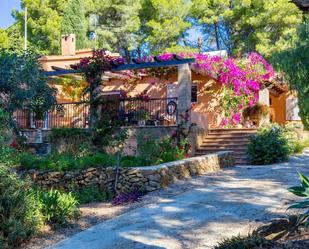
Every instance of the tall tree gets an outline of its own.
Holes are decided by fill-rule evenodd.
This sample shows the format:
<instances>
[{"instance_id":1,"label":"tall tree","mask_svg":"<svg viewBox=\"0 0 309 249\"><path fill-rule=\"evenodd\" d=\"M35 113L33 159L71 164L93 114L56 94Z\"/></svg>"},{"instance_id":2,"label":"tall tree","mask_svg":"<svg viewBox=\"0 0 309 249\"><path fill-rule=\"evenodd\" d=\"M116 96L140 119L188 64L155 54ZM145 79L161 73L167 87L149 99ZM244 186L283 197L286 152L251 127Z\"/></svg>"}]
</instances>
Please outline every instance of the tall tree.
<instances>
[{"instance_id":1,"label":"tall tree","mask_svg":"<svg viewBox=\"0 0 309 249\"><path fill-rule=\"evenodd\" d=\"M144 36L144 42L148 43L150 51L154 53L159 53L173 48L182 43L186 46L186 31L192 26L188 19L188 15L190 10L191 1L183 0L142 0L142 5L143 7L140 13L141 25L141 32Z\"/></svg>"},{"instance_id":2,"label":"tall tree","mask_svg":"<svg viewBox=\"0 0 309 249\"><path fill-rule=\"evenodd\" d=\"M299 100L300 114L304 125L307 130L309 130L309 16L305 23L299 26L297 37L298 38L296 42L291 41L292 47L278 53L274 53L271 58L273 63L277 68L278 70L282 70L287 80L293 89L297 91Z\"/></svg>"},{"instance_id":3,"label":"tall tree","mask_svg":"<svg viewBox=\"0 0 309 249\"><path fill-rule=\"evenodd\" d=\"M232 13L230 6L232 2L229 0L192 0L193 3L191 11L192 19L195 20L203 33L204 39L206 43L206 47L209 49L215 49L219 50L224 49L228 49L230 52L232 48L231 40L229 34L229 26L227 22L228 19Z\"/></svg>"},{"instance_id":4,"label":"tall tree","mask_svg":"<svg viewBox=\"0 0 309 249\"><path fill-rule=\"evenodd\" d=\"M64 14L62 19L61 28L62 34L75 34L76 36L76 45L78 49L81 49L86 47L86 31L87 33L86 20L85 13L84 0L68 0L67 4L64 10Z\"/></svg>"},{"instance_id":5,"label":"tall tree","mask_svg":"<svg viewBox=\"0 0 309 249\"><path fill-rule=\"evenodd\" d=\"M93 4L87 3L88 7L88 14L96 14L99 18L96 31L97 37L97 42L96 46L100 48L104 48L112 51L116 51L120 52L129 60L131 56L130 52L136 48L138 38L137 33L140 27L140 22L138 14L141 7L140 0L93 0Z\"/></svg>"},{"instance_id":6,"label":"tall tree","mask_svg":"<svg viewBox=\"0 0 309 249\"><path fill-rule=\"evenodd\" d=\"M28 10L28 39L31 44L39 51L44 54L58 54L60 50L61 24L63 13L67 0L21 0L22 11L14 11L13 14L15 18L19 25L19 35L23 37L24 21L24 7L27 6Z\"/></svg>"},{"instance_id":7,"label":"tall tree","mask_svg":"<svg viewBox=\"0 0 309 249\"><path fill-rule=\"evenodd\" d=\"M6 31L2 29L0 29L0 48L7 48L9 45L9 39L8 35Z\"/></svg>"},{"instance_id":8,"label":"tall tree","mask_svg":"<svg viewBox=\"0 0 309 249\"><path fill-rule=\"evenodd\" d=\"M47 80L40 66L36 56L34 54L13 52L6 50L0 50L0 93L1 97L0 102L0 107L11 113L15 110L25 105L39 114L51 107L55 100L54 95L56 91L49 87Z\"/></svg>"},{"instance_id":9,"label":"tall tree","mask_svg":"<svg viewBox=\"0 0 309 249\"><path fill-rule=\"evenodd\" d=\"M295 38L297 25L302 22L302 15L299 9L289 0L240 0L236 1L226 0L193 0L193 7L192 9L193 17L196 16L198 23L207 27L211 27L213 31L213 36L224 44L235 54L239 53L243 53L255 50L268 57L272 52L284 50L288 45L287 39ZM218 38L216 30L222 31Z\"/></svg>"}]
</instances>

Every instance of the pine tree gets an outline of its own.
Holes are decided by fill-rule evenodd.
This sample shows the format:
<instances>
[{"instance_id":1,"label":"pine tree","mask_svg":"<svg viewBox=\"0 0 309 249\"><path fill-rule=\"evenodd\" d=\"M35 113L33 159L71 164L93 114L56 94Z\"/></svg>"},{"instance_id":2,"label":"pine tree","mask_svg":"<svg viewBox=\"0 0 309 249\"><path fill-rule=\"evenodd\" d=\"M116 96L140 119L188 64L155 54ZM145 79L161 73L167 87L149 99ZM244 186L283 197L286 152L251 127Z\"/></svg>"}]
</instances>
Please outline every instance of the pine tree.
<instances>
[{"instance_id":1,"label":"pine tree","mask_svg":"<svg viewBox=\"0 0 309 249\"><path fill-rule=\"evenodd\" d=\"M86 20L85 16L84 1L82 0L69 0L64 10L64 13L63 18L61 24L61 30L62 34L75 34L76 36L76 45L77 49L81 49L86 47L86 31L87 33Z\"/></svg>"},{"instance_id":2,"label":"pine tree","mask_svg":"<svg viewBox=\"0 0 309 249\"><path fill-rule=\"evenodd\" d=\"M292 46L289 48L277 53L274 53L271 57L271 61L275 66L277 70L282 70L287 81L291 85L292 89L296 90L298 95L299 103L298 103L300 110L299 114L303 122L305 129L309 130L309 48L309 18L308 16L306 22L300 25L298 29L296 42L291 41Z\"/></svg>"},{"instance_id":3,"label":"pine tree","mask_svg":"<svg viewBox=\"0 0 309 249\"><path fill-rule=\"evenodd\" d=\"M240 0L236 1L226 0L192 0L192 17L201 27L208 41L212 42L215 40L217 44L216 48L229 50L235 54L244 53L256 50L265 56L269 56L274 52L284 50L288 45L290 39L296 37L296 26L302 22L302 15L300 10L289 0Z\"/></svg>"},{"instance_id":4,"label":"pine tree","mask_svg":"<svg viewBox=\"0 0 309 249\"><path fill-rule=\"evenodd\" d=\"M144 41L149 44L149 48L154 54L163 52L168 50L172 51L182 42L186 47L186 32L191 26L190 22L187 19L190 9L190 2L185 0L142 0L142 9L140 15L142 26L142 34L145 36Z\"/></svg>"},{"instance_id":5,"label":"pine tree","mask_svg":"<svg viewBox=\"0 0 309 249\"><path fill-rule=\"evenodd\" d=\"M9 38L6 31L2 29L0 29L0 49L3 48L7 48L9 44Z\"/></svg>"}]
</instances>

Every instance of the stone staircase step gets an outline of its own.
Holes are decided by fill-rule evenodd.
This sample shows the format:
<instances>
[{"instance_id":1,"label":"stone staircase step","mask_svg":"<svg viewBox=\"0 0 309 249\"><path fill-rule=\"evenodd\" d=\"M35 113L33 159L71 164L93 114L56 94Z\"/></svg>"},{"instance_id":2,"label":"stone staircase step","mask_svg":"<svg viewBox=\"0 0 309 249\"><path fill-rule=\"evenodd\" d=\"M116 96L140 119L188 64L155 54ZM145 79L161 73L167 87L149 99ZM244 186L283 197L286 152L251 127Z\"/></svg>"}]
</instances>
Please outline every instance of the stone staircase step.
<instances>
[{"instance_id":1,"label":"stone staircase step","mask_svg":"<svg viewBox=\"0 0 309 249\"><path fill-rule=\"evenodd\" d=\"M221 134L225 133L229 134L234 133L254 133L257 131L254 129L211 129L207 130L211 133L212 132L219 133L223 133Z\"/></svg>"},{"instance_id":2,"label":"stone staircase step","mask_svg":"<svg viewBox=\"0 0 309 249\"><path fill-rule=\"evenodd\" d=\"M247 149L247 145L250 141L250 137L256 133L256 129L211 129L199 148L198 148L195 155L202 155L214 153L220 151L232 151L237 165L243 165L248 164L247 156L246 153Z\"/></svg>"},{"instance_id":3,"label":"stone staircase step","mask_svg":"<svg viewBox=\"0 0 309 249\"><path fill-rule=\"evenodd\" d=\"M242 148L246 147L247 143L237 143L235 144L229 143L223 144L225 143L205 143L200 146L200 149L204 149L219 148L233 149Z\"/></svg>"},{"instance_id":4,"label":"stone staircase step","mask_svg":"<svg viewBox=\"0 0 309 249\"><path fill-rule=\"evenodd\" d=\"M206 138L213 139L217 138L224 139L245 139L249 140L252 135L253 134L244 134L238 133L240 134L208 134Z\"/></svg>"}]
</instances>

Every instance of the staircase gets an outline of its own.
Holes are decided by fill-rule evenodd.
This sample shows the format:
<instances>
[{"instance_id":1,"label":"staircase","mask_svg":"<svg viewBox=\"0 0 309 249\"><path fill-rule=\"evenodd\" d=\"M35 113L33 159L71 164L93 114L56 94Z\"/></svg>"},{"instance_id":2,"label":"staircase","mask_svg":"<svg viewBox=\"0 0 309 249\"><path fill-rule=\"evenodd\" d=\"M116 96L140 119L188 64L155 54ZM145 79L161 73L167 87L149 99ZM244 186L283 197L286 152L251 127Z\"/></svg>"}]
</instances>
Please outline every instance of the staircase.
<instances>
[{"instance_id":1,"label":"staircase","mask_svg":"<svg viewBox=\"0 0 309 249\"><path fill-rule=\"evenodd\" d=\"M237 165L243 165L248 163L246 154L247 146L250 136L256 133L256 129L211 129L201 145L196 151L196 155L203 155L212 153L220 151L233 151L235 159Z\"/></svg>"}]
</instances>

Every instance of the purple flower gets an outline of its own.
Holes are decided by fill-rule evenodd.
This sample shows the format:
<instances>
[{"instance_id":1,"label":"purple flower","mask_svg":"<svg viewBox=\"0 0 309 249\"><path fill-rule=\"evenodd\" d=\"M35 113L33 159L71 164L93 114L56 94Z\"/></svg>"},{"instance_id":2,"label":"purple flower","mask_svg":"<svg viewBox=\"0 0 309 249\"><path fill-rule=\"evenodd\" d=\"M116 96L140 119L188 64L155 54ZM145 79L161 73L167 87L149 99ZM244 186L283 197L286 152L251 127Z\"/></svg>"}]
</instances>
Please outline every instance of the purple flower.
<instances>
[{"instance_id":1,"label":"purple flower","mask_svg":"<svg viewBox=\"0 0 309 249\"><path fill-rule=\"evenodd\" d=\"M233 113L232 120L234 123L240 123L241 119L241 114L239 113L235 113L234 115Z\"/></svg>"}]
</instances>

